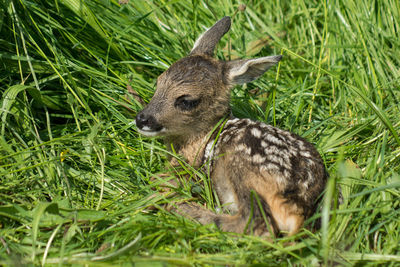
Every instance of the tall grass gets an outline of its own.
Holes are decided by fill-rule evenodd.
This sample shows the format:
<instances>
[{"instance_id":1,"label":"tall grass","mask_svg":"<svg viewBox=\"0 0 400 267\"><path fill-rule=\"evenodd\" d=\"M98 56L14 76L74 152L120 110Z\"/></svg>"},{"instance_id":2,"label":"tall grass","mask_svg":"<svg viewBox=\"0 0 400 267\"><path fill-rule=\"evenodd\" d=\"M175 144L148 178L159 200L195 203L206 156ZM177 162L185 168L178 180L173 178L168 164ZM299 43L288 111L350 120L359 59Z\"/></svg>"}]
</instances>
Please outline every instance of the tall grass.
<instances>
[{"instance_id":1,"label":"tall grass","mask_svg":"<svg viewBox=\"0 0 400 267\"><path fill-rule=\"evenodd\" d=\"M1 134L0 143L0 264L13 266L61 264L107 266L140 264L215 265L263 264L267 266L280 265L398 265L400 261L400 103L400 43L399 39L400 5L396 0L302 1L140 1L99 1L61 0L53 1L1 0L0 5L0 88L2 96L0 106ZM213 225L203 226L165 211L162 204L168 202L158 191L156 182L149 179L165 171L166 152L160 140L141 138L132 123L135 115L151 97L155 89L155 79L172 63L188 53L197 36L225 14L233 17L232 29L220 43L217 56L222 59L283 54L284 58L279 67L252 84L235 88L232 93L232 108L236 116L253 118L298 133L314 143L323 156L331 177L322 209L312 220L322 216L322 229L316 232L305 230L291 238L279 237L273 242L257 237L221 232ZM196 200L214 209L211 191L194 180L176 193L178 198L190 198L195 191ZM336 204L335 187L341 187L344 203ZM188 173L197 172L182 162Z\"/></svg>"}]
</instances>

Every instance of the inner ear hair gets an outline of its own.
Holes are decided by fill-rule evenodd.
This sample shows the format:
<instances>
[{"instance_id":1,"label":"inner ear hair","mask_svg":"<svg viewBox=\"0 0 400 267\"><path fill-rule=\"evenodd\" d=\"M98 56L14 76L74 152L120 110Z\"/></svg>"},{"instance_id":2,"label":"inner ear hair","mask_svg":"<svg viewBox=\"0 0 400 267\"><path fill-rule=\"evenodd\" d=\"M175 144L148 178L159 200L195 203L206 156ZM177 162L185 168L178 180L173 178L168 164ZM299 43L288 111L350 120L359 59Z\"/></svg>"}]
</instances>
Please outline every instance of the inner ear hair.
<instances>
[{"instance_id":1,"label":"inner ear hair","mask_svg":"<svg viewBox=\"0 0 400 267\"><path fill-rule=\"evenodd\" d=\"M214 51L216 46L224 34L230 29L231 23L231 18L227 16L216 22L213 26L201 35L196 41L190 55L204 55L213 56Z\"/></svg>"},{"instance_id":2,"label":"inner ear hair","mask_svg":"<svg viewBox=\"0 0 400 267\"><path fill-rule=\"evenodd\" d=\"M282 57L280 54L275 56L261 57L262 58L230 61L226 63L228 67L227 77L230 82L234 84L242 84L250 82L258 78L271 67L278 63Z\"/></svg>"}]
</instances>

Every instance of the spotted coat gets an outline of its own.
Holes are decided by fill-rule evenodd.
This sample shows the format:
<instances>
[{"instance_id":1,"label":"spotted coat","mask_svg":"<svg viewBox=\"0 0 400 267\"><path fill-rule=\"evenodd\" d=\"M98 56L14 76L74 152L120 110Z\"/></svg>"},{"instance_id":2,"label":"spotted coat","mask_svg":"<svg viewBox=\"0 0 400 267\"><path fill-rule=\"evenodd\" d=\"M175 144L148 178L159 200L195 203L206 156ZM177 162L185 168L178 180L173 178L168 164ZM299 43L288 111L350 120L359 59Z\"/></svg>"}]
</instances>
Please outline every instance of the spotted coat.
<instances>
[{"instance_id":1,"label":"spotted coat","mask_svg":"<svg viewBox=\"0 0 400 267\"><path fill-rule=\"evenodd\" d=\"M268 173L275 177L279 187L283 188L282 195L289 200L302 206L303 212L306 217L312 214L315 210L317 201L312 201L319 199L321 191L328 176L321 158L314 146L301 137L293 133L256 121L235 118L227 120L218 136L209 140L205 148L202 162L205 170L212 176L215 163L218 158L223 157L226 150L232 150L238 154L240 158L252 165L256 169L262 172ZM310 202L315 205L309 205Z\"/></svg>"},{"instance_id":2,"label":"spotted coat","mask_svg":"<svg viewBox=\"0 0 400 267\"><path fill-rule=\"evenodd\" d=\"M283 59L281 55L275 55L250 59L240 59L229 61L220 60L213 57L217 43L230 28L232 20L225 16L199 37L189 55L177 61L157 78L157 90L149 103L136 117L137 131L146 136L158 136L163 137L167 147L171 152L175 152L185 159L187 163L196 168L204 166L209 175L214 190L223 209L222 214L192 202L175 203L171 210L204 224L215 223L221 230L240 233L252 233L256 235L268 235L270 226L274 233L286 232L290 235L297 233L304 226L304 221L313 214L328 177L322 160L316 149L304 139L292 133L258 122L247 119L229 119L209 137L217 124L230 116L230 101L231 89L236 85L252 82ZM174 168L180 167L180 161L173 157L169 161Z\"/></svg>"}]
</instances>

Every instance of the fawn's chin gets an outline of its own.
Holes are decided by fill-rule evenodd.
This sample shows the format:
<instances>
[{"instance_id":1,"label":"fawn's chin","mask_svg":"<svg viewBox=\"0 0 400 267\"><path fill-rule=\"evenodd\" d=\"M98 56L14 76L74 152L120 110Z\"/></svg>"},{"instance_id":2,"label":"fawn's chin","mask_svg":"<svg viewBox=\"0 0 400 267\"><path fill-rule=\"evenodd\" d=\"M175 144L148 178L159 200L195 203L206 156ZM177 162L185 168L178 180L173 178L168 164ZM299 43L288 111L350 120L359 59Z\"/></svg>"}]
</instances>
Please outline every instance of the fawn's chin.
<instances>
[{"instance_id":1,"label":"fawn's chin","mask_svg":"<svg viewBox=\"0 0 400 267\"><path fill-rule=\"evenodd\" d=\"M140 129L139 128L137 129L139 133L145 136L150 137L162 136L165 131L165 128L162 128L162 129L158 131L155 131Z\"/></svg>"}]
</instances>

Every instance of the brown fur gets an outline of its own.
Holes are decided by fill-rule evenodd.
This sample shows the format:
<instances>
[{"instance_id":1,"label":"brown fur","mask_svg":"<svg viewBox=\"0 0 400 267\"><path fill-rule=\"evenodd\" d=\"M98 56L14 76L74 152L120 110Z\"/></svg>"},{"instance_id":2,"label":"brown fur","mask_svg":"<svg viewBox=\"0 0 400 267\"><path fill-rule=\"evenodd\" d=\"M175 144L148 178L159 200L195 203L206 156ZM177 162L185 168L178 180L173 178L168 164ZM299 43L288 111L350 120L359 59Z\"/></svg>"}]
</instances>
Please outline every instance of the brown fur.
<instances>
[{"instance_id":1,"label":"brown fur","mask_svg":"<svg viewBox=\"0 0 400 267\"><path fill-rule=\"evenodd\" d=\"M176 62L158 78L156 91L148 106L137 115L136 122L139 131L143 134L151 136L164 136L168 148L172 148L195 168L201 168L209 174L214 189L226 214L218 214L193 203L177 203L170 209L183 215L194 219L203 224L214 223L224 231L228 231L266 236L270 235L269 228L273 234L277 234L281 231L293 235L301 229L305 220L314 213L320 196L324 189L327 176L321 157L314 147L304 139L292 133L258 122L247 119L235 119L231 117L229 104L230 90L234 85L249 82L257 78L280 60L281 56L275 56L226 62L212 58L213 51L218 41L230 26L230 19L226 16L198 39L190 55ZM177 159L173 158L169 161L174 167L179 165ZM220 121L224 122L213 133L213 129Z\"/></svg>"}]
</instances>

